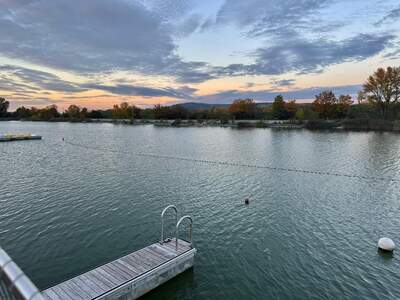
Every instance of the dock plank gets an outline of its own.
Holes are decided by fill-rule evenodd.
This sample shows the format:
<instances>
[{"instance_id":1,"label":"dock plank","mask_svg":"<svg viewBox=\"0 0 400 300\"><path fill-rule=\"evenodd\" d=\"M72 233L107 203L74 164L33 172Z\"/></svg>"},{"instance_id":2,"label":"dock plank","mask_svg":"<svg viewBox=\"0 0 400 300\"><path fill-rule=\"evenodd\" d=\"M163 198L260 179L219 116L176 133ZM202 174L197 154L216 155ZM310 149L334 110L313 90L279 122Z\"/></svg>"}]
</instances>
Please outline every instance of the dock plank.
<instances>
[{"instance_id":1,"label":"dock plank","mask_svg":"<svg viewBox=\"0 0 400 300\"><path fill-rule=\"evenodd\" d=\"M190 248L190 244L187 242L179 239L178 244L178 254L180 254L189 250ZM162 246L166 247L167 249L172 250L175 254L176 252L176 248L175 239L172 239L171 242L167 243L164 243Z\"/></svg>"},{"instance_id":2,"label":"dock plank","mask_svg":"<svg viewBox=\"0 0 400 300\"><path fill-rule=\"evenodd\" d=\"M175 253L165 248L161 247L158 245L153 245L149 246L149 248L156 252L164 255L169 258L172 258L176 256Z\"/></svg>"},{"instance_id":3,"label":"dock plank","mask_svg":"<svg viewBox=\"0 0 400 300\"><path fill-rule=\"evenodd\" d=\"M163 261L168 259L169 258L163 255L161 255L152 250L153 249L147 248L149 249L145 249L145 253L146 257L150 257L149 258L154 260L157 261Z\"/></svg>"},{"instance_id":4,"label":"dock plank","mask_svg":"<svg viewBox=\"0 0 400 300\"><path fill-rule=\"evenodd\" d=\"M124 270L129 270L131 276L135 277L141 274L141 272L140 272L135 268L129 264L122 260L118 260L117 264L118 264L124 268L126 269Z\"/></svg>"},{"instance_id":5,"label":"dock plank","mask_svg":"<svg viewBox=\"0 0 400 300\"><path fill-rule=\"evenodd\" d=\"M170 241L162 244L156 243L136 251L125 256L96 268L43 291L42 293L45 299L54 300L88 300L98 298L105 294L160 266L167 262L176 258L180 255L192 248L189 243L179 240L178 252L175 251L175 240L173 239Z\"/></svg>"},{"instance_id":6,"label":"dock plank","mask_svg":"<svg viewBox=\"0 0 400 300\"><path fill-rule=\"evenodd\" d=\"M92 295L84 290L83 291L79 285L78 285L74 279L64 283L70 287L71 291L72 289L81 296L80 297L80 298L85 299L91 299Z\"/></svg>"},{"instance_id":7,"label":"dock plank","mask_svg":"<svg viewBox=\"0 0 400 300\"><path fill-rule=\"evenodd\" d=\"M162 260L163 259L158 259L160 258L154 256L149 252L144 249L143 250L143 251L141 255L142 255L142 259L145 260L146 260L154 264L155 265L159 265Z\"/></svg>"},{"instance_id":8,"label":"dock plank","mask_svg":"<svg viewBox=\"0 0 400 300\"><path fill-rule=\"evenodd\" d=\"M87 294L91 297L97 293L98 289L97 287L93 287L93 284L89 282L90 283L86 282L89 280L84 276L80 276L76 277L69 280L73 282L76 284L78 290L83 293L86 294Z\"/></svg>"},{"instance_id":9,"label":"dock plank","mask_svg":"<svg viewBox=\"0 0 400 300\"><path fill-rule=\"evenodd\" d=\"M142 254L144 253L142 251L140 254L134 253L128 257L126 258L133 264L137 266L142 267L146 270L150 269L156 266L158 264L155 262L150 260Z\"/></svg>"},{"instance_id":10,"label":"dock plank","mask_svg":"<svg viewBox=\"0 0 400 300\"><path fill-rule=\"evenodd\" d=\"M106 265L102 267L104 268L103 269L111 275L116 278L122 283L130 279L130 277L129 276L124 274L117 269L109 266L110 265Z\"/></svg>"},{"instance_id":11,"label":"dock plank","mask_svg":"<svg viewBox=\"0 0 400 300\"><path fill-rule=\"evenodd\" d=\"M55 286L53 290L54 292L59 298L64 299L73 300L72 295L70 295L63 291L63 289L59 286Z\"/></svg>"},{"instance_id":12,"label":"dock plank","mask_svg":"<svg viewBox=\"0 0 400 300\"><path fill-rule=\"evenodd\" d=\"M73 281L69 281L64 283L64 285L60 287L66 294L70 295L75 299L81 300L90 299L90 295L81 292L81 290L76 287L72 282Z\"/></svg>"},{"instance_id":13,"label":"dock plank","mask_svg":"<svg viewBox=\"0 0 400 300\"><path fill-rule=\"evenodd\" d=\"M113 263L110 267L118 271L121 275L125 275L128 279L128 280L137 276L138 275L139 275L138 273L133 271L125 265L118 260L118 261L113 262Z\"/></svg>"},{"instance_id":14,"label":"dock plank","mask_svg":"<svg viewBox=\"0 0 400 300\"><path fill-rule=\"evenodd\" d=\"M61 300L61 298L55 293L53 289L50 289L43 292L43 294L47 299L54 300Z\"/></svg>"},{"instance_id":15,"label":"dock plank","mask_svg":"<svg viewBox=\"0 0 400 300\"><path fill-rule=\"evenodd\" d=\"M108 290L108 288L106 284L99 280L98 280L96 276L95 277L91 271L90 273L86 273L81 275L80 278L81 279L84 281L89 288L86 291L87 293L96 294L99 292ZM80 286L81 288L82 290L82 286Z\"/></svg>"},{"instance_id":16,"label":"dock plank","mask_svg":"<svg viewBox=\"0 0 400 300\"><path fill-rule=\"evenodd\" d=\"M136 277L138 275L136 272L132 272L130 269L123 265L124 264L119 263L119 261L116 261L112 263L113 264L108 266L112 268L115 270L120 273L120 274L126 276L128 280L129 279Z\"/></svg>"},{"instance_id":17,"label":"dock plank","mask_svg":"<svg viewBox=\"0 0 400 300\"><path fill-rule=\"evenodd\" d=\"M128 264L134 268L141 274L145 272L151 268L150 266L146 265L145 266L142 261L142 264L139 264L137 262L134 258L129 257L125 257L121 259L124 263Z\"/></svg>"},{"instance_id":18,"label":"dock plank","mask_svg":"<svg viewBox=\"0 0 400 300\"><path fill-rule=\"evenodd\" d=\"M104 278L104 282L110 282L112 287L113 287L120 284L120 281L115 278L110 274L101 268L98 268L92 271L93 273L94 271L94 276L98 275L96 274L101 274L101 277Z\"/></svg>"}]
</instances>

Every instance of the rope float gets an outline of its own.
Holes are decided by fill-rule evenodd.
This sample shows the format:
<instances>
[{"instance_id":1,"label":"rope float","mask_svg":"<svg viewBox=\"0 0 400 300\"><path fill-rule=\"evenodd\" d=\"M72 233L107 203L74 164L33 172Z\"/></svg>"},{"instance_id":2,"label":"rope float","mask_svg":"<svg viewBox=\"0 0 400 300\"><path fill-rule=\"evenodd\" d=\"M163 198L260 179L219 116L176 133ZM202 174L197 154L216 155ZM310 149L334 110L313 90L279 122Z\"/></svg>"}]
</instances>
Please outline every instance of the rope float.
<instances>
[{"instance_id":1,"label":"rope float","mask_svg":"<svg viewBox=\"0 0 400 300\"><path fill-rule=\"evenodd\" d=\"M400 182L400 179L396 179L387 177L380 177L346 174L334 172L320 171L307 170L292 168L287 168L277 167L262 165L248 164L235 162L219 161L208 160L192 158L157 154L136 152L120 151L111 149L92 147L80 144L75 143L68 141L63 138L64 142L72 146L99 151L108 152L128 154L133 154L138 156L155 158L160 159L165 159L185 161L193 162L198 163L202 163L216 165L222 165L238 167L243 167L257 169L265 169L269 170L299 173L319 175L353 178L368 180L377 180L395 182Z\"/></svg>"},{"instance_id":2,"label":"rope float","mask_svg":"<svg viewBox=\"0 0 400 300\"><path fill-rule=\"evenodd\" d=\"M94 150L101 151L105 151L117 153L134 154L138 156L167 159L196 162L199 163L215 164L232 166L239 167L243 167L272 170L301 173L343 177L354 178L369 180L379 180L395 182L400 182L400 180L391 178L383 177L373 177L357 175L345 174L331 172L317 171L296 169L288 168L284 168L268 166L262 166L258 165L246 164L235 162L217 161L198 159L183 157L179 157L166 155L138 153L132 152L122 151L118 151L110 149L91 147L67 141L63 137L62 140L72 146L84 148ZM378 249L382 251L389 252L393 252L396 246L392 239L384 237L378 240ZM246 197L244 201L245 205L250 205L250 198Z\"/></svg>"}]
</instances>

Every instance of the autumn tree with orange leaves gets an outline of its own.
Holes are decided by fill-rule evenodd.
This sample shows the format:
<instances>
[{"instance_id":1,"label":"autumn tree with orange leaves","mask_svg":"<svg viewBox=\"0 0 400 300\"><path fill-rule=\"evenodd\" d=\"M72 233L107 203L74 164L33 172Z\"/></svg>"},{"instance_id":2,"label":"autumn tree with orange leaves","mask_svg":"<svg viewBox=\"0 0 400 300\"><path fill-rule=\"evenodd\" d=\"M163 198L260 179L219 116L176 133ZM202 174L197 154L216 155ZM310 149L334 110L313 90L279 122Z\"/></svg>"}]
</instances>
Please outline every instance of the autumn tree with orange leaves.
<instances>
[{"instance_id":1,"label":"autumn tree with orange leaves","mask_svg":"<svg viewBox=\"0 0 400 300\"><path fill-rule=\"evenodd\" d=\"M235 119L243 119L250 118L248 119L254 118L256 111L256 104L254 100L248 98L246 99L238 99L234 101L233 102L229 107L228 109L229 113L235 117Z\"/></svg>"},{"instance_id":2,"label":"autumn tree with orange leaves","mask_svg":"<svg viewBox=\"0 0 400 300\"><path fill-rule=\"evenodd\" d=\"M373 104L379 109L383 118L387 120L391 107L397 106L400 101L400 67L387 67L386 70L383 68L379 68L375 71L373 75L369 76L367 80L363 85L363 91L359 95L360 100L365 100L369 103Z\"/></svg>"},{"instance_id":3,"label":"autumn tree with orange leaves","mask_svg":"<svg viewBox=\"0 0 400 300\"><path fill-rule=\"evenodd\" d=\"M318 113L319 117L323 119L333 119L342 118L346 117L348 111L352 103L352 99L350 95L340 95L338 99L332 91L324 91L317 95L315 100L313 104L314 111Z\"/></svg>"}]
</instances>

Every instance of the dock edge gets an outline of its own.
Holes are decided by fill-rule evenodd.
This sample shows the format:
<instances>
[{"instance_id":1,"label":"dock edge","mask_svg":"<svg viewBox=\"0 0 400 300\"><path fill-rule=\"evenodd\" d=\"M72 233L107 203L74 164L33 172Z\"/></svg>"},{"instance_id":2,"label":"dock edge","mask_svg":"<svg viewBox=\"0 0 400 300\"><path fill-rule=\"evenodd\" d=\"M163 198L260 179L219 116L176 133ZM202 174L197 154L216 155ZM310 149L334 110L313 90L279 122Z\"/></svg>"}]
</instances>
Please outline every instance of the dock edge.
<instances>
[{"instance_id":1,"label":"dock edge","mask_svg":"<svg viewBox=\"0 0 400 300\"><path fill-rule=\"evenodd\" d=\"M136 299L159 286L176 276L193 267L194 261L194 257L197 251L195 247L189 250L150 270L131 280L94 299L105 300L116 299L131 300Z\"/></svg>"}]
</instances>

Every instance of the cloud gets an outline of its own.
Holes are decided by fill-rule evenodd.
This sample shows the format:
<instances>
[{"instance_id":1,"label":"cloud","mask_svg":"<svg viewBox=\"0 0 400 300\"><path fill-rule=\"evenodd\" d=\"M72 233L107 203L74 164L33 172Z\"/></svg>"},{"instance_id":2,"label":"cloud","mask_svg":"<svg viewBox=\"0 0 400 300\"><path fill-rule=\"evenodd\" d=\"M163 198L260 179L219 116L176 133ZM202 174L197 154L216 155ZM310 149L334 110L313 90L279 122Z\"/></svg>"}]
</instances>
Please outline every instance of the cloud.
<instances>
[{"instance_id":1,"label":"cloud","mask_svg":"<svg viewBox=\"0 0 400 300\"><path fill-rule=\"evenodd\" d=\"M191 93L193 89L189 89L186 87L181 88L183 89L163 88L164 89L159 88L155 88L122 84L115 85L111 86L110 85L90 84L86 84L85 87L92 89L100 90L109 92L114 94L121 95L127 95L149 97L168 97L180 99L192 99Z\"/></svg>"},{"instance_id":2,"label":"cloud","mask_svg":"<svg viewBox=\"0 0 400 300\"><path fill-rule=\"evenodd\" d=\"M399 7L390 11L381 19L377 22L376 21L375 25L381 25L385 23L386 22L394 21L400 19L400 5Z\"/></svg>"},{"instance_id":3,"label":"cloud","mask_svg":"<svg viewBox=\"0 0 400 300\"><path fill-rule=\"evenodd\" d=\"M400 47L396 49L395 49L392 51L385 54L384 57L390 60L395 60L400 59Z\"/></svg>"},{"instance_id":4,"label":"cloud","mask_svg":"<svg viewBox=\"0 0 400 300\"><path fill-rule=\"evenodd\" d=\"M0 56L87 76L88 80L97 84L99 89L118 94L125 93L135 95L168 95L180 98L188 96L177 89L157 89L119 84L113 86L102 83L112 81L112 75L118 71L131 72L142 76L153 75L165 76L176 84L200 83L220 77L247 75L278 75L290 72L301 74L321 72L328 66L350 61L360 61L377 54L389 46L396 33L374 32L360 34L357 26L339 38L335 30L349 25L354 20L342 15L326 11L338 3L348 3L347 1L311 0L251 0L245 1L225 0L218 10L213 12L194 9L200 3L195 0L56 0L0 0ZM184 59L178 55L180 39L202 30L214 30L213 26L225 26L258 42L251 52L241 52L243 60L227 66L212 65L205 61L194 61L189 58ZM71 93L87 90L88 86L72 83L49 73L19 67L10 75L11 70L0 70L0 89L22 91L41 89ZM400 12L400 8L389 11L385 19L398 19ZM277 85L290 85L289 81L281 81ZM391 54L398 56L397 48L393 48ZM103 80L89 80L96 77ZM9 75L1 77L1 72ZM10 81L11 76L18 81Z\"/></svg>"},{"instance_id":5,"label":"cloud","mask_svg":"<svg viewBox=\"0 0 400 300\"><path fill-rule=\"evenodd\" d=\"M322 72L325 66L351 61L360 61L380 53L390 42L397 37L390 34L383 35L361 34L356 36L342 41L334 41L322 39L314 40L309 40L300 38L286 41L286 42L278 40L276 44L272 46L264 48L260 48L255 51L255 63L247 65L241 64L233 64L218 70L219 75L245 75L249 74L254 75L277 75L289 72L295 72L299 74Z\"/></svg>"},{"instance_id":6,"label":"cloud","mask_svg":"<svg viewBox=\"0 0 400 300\"><path fill-rule=\"evenodd\" d=\"M193 14L184 20L176 26L176 33L175 35L180 37L184 37L188 36L198 29L201 25L202 19L198 14Z\"/></svg>"},{"instance_id":7,"label":"cloud","mask_svg":"<svg viewBox=\"0 0 400 300\"><path fill-rule=\"evenodd\" d=\"M168 19L160 17L160 12L149 10L150 5L146 6L136 1L114 0L116 1L98 0L75 1L67 0L39 0L13 1L0 1L0 54L8 58L23 59L31 63L49 67L83 73L98 72L114 70L132 70L145 74L166 74L174 76L186 81L194 81L203 80L208 77L197 69L200 65L195 62L183 62L180 57L175 54L176 46L174 36L181 29L183 34L188 34L198 26L195 15L184 18L183 24L176 22L168 23ZM170 11L179 6L176 1L171 3Z\"/></svg>"},{"instance_id":8,"label":"cloud","mask_svg":"<svg viewBox=\"0 0 400 300\"><path fill-rule=\"evenodd\" d=\"M143 5L148 9L155 13L158 17L166 22L173 22L180 18L184 17L188 13L192 10L192 8L197 0L141 0L137 2L139 2Z\"/></svg>"},{"instance_id":9,"label":"cloud","mask_svg":"<svg viewBox=\"0 0 400 300\"><path fill-rule=\"evenodd\" d=\"M273 83L275 87L284 87L293 86L295 84L296 80L294 79L284 79L280 80L272 80L272 84Z\"/></svg>"},{"instance_id":10,"label":"cloud","mask_svg":"<svg viewBox=\"0 0 400 300\"><path fill-rule=\"evenodd\" d=\"M27 92L35 92L35 90L39 90L39 89L30 85L18 83L6 78L2 78L0 75L0 91L18 92L22 93Z\"/></svg>"},{"instance_id":11,"label":"cloud","mask_svg":"<svg viewBox=\"0 0 400 300\"><path fill-rule=\"evenodd\" d=\"M214 22L208 19L204 30L210 30L215 26L233 25L241 32L250 38L264 40L265 47L260 47L253 52L254 63L246 64L236 63L224 68L214 69L213 76L258 75L277 75L292 72L302 74L323 72L324 68L331 65L351 61L360 61L378 54L386 48L391 46L390 42L396 37L396 32L385 32L365 31L369 33L361 33L358 24L353 29L351 24L360 21L356 17L357 13L362 7L356 3L351 4L346 1L312 0L272 0L268 1L260 0L239 1L231 0L226 0L218 12ZM395 9L388 14L388 18L397 18L400 14L400 10ZM351 37L349 30L344 35L342 29L346 26L357 31ZM370 24L363 20L363 26L367 28ZM353 16L353 19L344 20L344 16ZM342 12L338 13L339 9L346 9L346 13Z\"/></svg>"},{"instance_id":12,"label":"cloud","mask_svg":"<svg viewBox=\"0 0 400 300\"><path fill-rule=\"evenodd\" d=\"M50 73L32 69L9 65L0 65L0 89L12 91L18 91L31 92L41 90L46 90L63 92L67 93L84 91L85 89L76 84L61 79L57 76Z\"/></svg>"},{"instance_id":13,"label":"cloud","mask_svg":"<svg viewBox=\"0 0 400 300\"><path fill-rule=\"evenodd\" d=\"M54 105L52 104L58 105L63 103L65 101L61 100L57 100L45 98L44 97L34 98L24 96L20 96L16 95L17 96L13 96L12 101L10 101L10 109L13 110L17 109L19 107L24 106L28 107L37 106L41 106Z\"/></svg>"},{"instance_id":14,"label":"cloud","mask_svg":"<svg viewBox=\"0 0 400 300\"><path fill-rule=\"evenodd\" d=\"M7 56L16 58L25 57L32 62L53 67L78 71L94 71L116 67L120 67L124 62L127 67L143 67L146 63L152 66L161 63L162 57L168 57L175 48L171 38L163 28L161 22L141 5L119 0L110 2L105 0L71 1L59 1L43 0L41 1L26 1L30 4L16 6L7 16L2 18L0 25L1 35L7 37L0 40L0 51ZM19 47L15 47L19 43Z\"/></svg>"},{"instance_id":15,"label":"cloud","mask_svg":"<svg viewBox=\"0 0 400 300\"><path fill-rule=\"evenodd\" d=\"M208 64L201 62L192 62L188 63L180 61L180 62L169 66L166 70L167 73L174 74L178 82L185 83L198 83L213 79L217 77L217 75L213 73L213 67Z\"/></svg>"},{"instance_id":16,"label":"cloud","mask_svg":"<svg viewBox=\"0 0 400 300\"><path fill-rule=\"evenodd\" d=\"M247 27L247 34L250 36L271 35L291 35L296 31L292 28L304 27L304 24L312 25L312 14L329 5L332 1L324 0L288 0L284 1L278 0L250 0L246 1L226 0L217 15L216 24L234 23L240 27Z\"/></svg>"},{"instance_id":17,"label":"cloud","mask_svg":"<svg viewBox=\"0 0 400 300\"><path fill-rule=\"evenodd\" d=\"M53 74L42 71L10 65L0 65L0 90L13 92L13 97L19 98L23 95L27 97L34 97L34 94L38 93L42 94L49 93L49 91L70 94L91 90L101 90L116 95L151 97L168 97L178 99L193 99L192 94L198 90L187 86L173 88L169 87L165 88L156 88L134 85L123 83L113 85L109 85L98 83L75 83L63 80ZM66 96L63 98L67 99L72 96ZM88 99L88 96L83 97Z\"/></svg>"}]
</instances>

